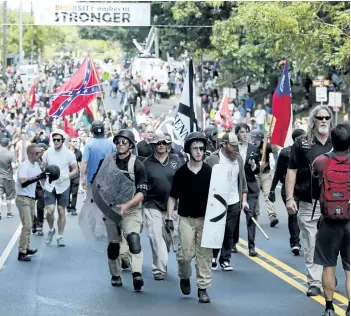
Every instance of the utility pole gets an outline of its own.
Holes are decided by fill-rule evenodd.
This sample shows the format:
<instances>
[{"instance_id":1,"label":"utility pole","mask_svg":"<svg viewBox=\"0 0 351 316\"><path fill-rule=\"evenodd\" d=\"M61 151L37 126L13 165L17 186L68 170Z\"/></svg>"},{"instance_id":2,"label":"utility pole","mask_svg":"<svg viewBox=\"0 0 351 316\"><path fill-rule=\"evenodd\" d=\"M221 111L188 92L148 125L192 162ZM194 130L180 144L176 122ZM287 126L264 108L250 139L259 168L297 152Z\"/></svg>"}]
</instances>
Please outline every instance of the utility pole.
<instances>
[{"instance_id":1,"label":"utility pole","mask_svg":"<svg viewBox=\"0 0 351 316\"><path fill-rule=\"evenodd\" d=\"M154 27L155 37L155 57L158 58L159 58L159 29L156 27Z\"/></svg>"},{"instance_id":2,"label":"utility pole","mask_svg":"<svg viewBox=\"0 0 351 316\"><path fill-rule=\"evenodd\" d=\"M3 50L2 54L3 59L2 64L2 75L4 79L5 77L7 65L7 1L4 1L3 4Z\"/></svg>"},{"instance_id":3,"label":"utility pole","mask_svg":"<svg viewBox=\"0 0 351 316\"><path fill-rule=\"evenodd\" d=\"M23 18L22 1L20 1L19 4L20 4L19 9L19 64L21 65L23 62Z\"/></svg>"}]
</instances>

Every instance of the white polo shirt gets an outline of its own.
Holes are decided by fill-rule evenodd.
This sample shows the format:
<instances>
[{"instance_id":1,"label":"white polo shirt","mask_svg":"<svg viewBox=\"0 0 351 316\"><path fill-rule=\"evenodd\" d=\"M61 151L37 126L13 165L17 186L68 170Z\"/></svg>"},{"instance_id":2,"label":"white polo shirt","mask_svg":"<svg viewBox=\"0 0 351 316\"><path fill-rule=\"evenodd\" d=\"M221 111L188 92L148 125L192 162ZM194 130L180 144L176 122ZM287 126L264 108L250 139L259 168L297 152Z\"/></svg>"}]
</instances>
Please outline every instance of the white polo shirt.
<instances>
[{"instance_id":1,"label":"white polo shirt","mask_svg":"<svg viewBox=\"0 0 351 316\"><path fill-rule=\"evenodd\" d=\"M75 154L71 151L65 146L62 146L60 150L56 150L51 146L44 154L42 158L43 163L47 166L52 165L57 165L60 170L60 177L58 180L54 181L50 184L49 181L45 181L44 189L49 192L52 192L55 187L55 189L57 194L61 194L69 188L70 184L70 179L62 180L62 175L70 173L69 167L77 163Z\"/></svg>"},{"instance_id":2,"label":"white polo shirt","mask_svg":"<svg viewBox=\"0 0 351 316\"><path fill-rule=\"evenodd\" d=\"M36 161L33 165L27 158L25 161L20 164L17 171L16 184L16 191L17 195L26 196L30 197L35 198L36 184L36 182L32 184L23 189L19 180L21 178L25 178L29 179L37 176L42 173L42 171L39 165Z\"/></svg>"},{"instance_id":3,"label":"white polo shirt","mask_svg":"<svg viewBox=\"0 0 351 316\"><path fill-rule=\"evenodd\" d=\"M239 167L238 161L236 160L233 161L225 157L220 150L219 152L220 162L222 164L226 164L230 165L231 169L231 175L230 173L231 182L231 188L230 195L228 201L228 205L232 205L238 203L240 200L238 188Z\"/></svg>"}]
</instances>

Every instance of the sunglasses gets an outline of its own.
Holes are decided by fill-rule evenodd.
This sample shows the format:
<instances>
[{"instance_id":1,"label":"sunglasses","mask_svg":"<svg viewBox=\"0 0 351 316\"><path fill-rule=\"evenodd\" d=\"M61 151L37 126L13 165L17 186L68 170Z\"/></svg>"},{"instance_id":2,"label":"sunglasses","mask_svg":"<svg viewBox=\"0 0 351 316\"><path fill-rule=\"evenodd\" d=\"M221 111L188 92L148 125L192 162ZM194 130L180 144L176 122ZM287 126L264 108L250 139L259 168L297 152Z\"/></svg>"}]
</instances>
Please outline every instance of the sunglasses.
<instances>
[{"instance_id":1,"label":"sunglasses","mask_svg":"<svg viewBox=\"0 0 351 316\"><path fill-rule=\"evenodd\" d=\"M160 141L156 143L157 146L161 146L161 145L165 146L169 144L165 141Z\"/></svg>"},{"instance_id":2,"label":"sunglasses","mask_svg":"<svg viewBox=\"0 0 351 316\"><path fill-rule=\"evenodd\" d=\"M324 118L327 122L328 121L331 119L331 116L315 116L315 120L316 119L320 121L322 121Z\"/></svg>"},{"instance_id":3,"label":"sunglasses","mask_svg":"<svg viewBox=\"0 0 351 316\"><path fill-rule=\"evenodd\" d=\"M63 139L54 138L53 141L54 142L61 142Z\"/></svg>"},{"instance_id":4,"label":"sunglasses","mask_svg":"<svg viewBox=\"0 0 351 316\"><path fill-rule=\"evenodd\" d=\"M205 149L205 147L203 146L199 146L201 147L191 147L192 150L197 151L198 151L198 150L203 152Z\"/></svg>"},{"instance_id":5,"label":"sunglasses","mask_svg":"<svg viewBox=\"0 0 351 316\"><path fill-rule=\"evenodd\" d=\"M127 139L123 138L117 138L114 143L118 145L123 144L121 145L125 145L129 144L129 141Z\"/></svg>"}]
</instances>

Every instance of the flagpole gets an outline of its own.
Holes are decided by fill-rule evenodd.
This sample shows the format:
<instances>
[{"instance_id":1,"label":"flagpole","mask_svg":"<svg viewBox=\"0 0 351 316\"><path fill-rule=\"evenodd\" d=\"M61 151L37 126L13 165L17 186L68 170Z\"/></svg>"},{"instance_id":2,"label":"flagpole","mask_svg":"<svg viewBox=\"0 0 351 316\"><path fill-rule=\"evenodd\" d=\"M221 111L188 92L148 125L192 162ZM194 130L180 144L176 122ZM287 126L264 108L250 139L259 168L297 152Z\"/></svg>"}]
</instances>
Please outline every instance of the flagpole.
<instances>
[{"instance_id":1,"label":"flagpole","mask_svg":"<svg viewBox=\"0 0 351 316\"><path fill-rule=\"evenodd\" d=\"M112 136L114 136L113 130L110 122L106 108L104 104L104 100L102 84L101 84L100 80L97 75L94 62L92 60L88 52L88 57L89 59L90 57L92 66L94 73L95 79L99 79L98 82L99 80L102 89L101 98L102 103L104 108L104 110L107 120L110 130Z\"/></svg>"}]
</instances>

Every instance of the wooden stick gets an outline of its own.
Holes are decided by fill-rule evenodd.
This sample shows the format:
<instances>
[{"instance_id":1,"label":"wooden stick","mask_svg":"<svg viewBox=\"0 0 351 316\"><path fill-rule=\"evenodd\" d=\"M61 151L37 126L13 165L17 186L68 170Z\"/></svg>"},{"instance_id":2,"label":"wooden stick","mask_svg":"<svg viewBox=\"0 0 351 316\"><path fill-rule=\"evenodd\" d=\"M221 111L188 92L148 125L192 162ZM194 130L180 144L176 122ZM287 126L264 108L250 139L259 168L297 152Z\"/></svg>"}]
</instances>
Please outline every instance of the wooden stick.
<instances>
[{"instance_id":1,"label":"wooden stick","mask_svg":"<svg viewBox=\"0 0 351 316\"><path fill-rule=\"evenodd\" d=\"M104 108L104 110L107 120L110 130L112 136L114 136L113 130L110 122L106 108L104 104L104 100L103 93L104 93L102 90L101 97L101 101ZM95 78L100 82L101 88L102 86L102 85L97 75L96 71L95 66L92 60L91 60ZM90 58L90 57L91 56L87 57Z\"/></svg>"},{"instance_id":2,"label":"wooden stick","mask_svg":"<svg viewBox=\"0 0 351 316\"><path fill-rule=\"evenodd\" d=\"M251 219L254 223L264 236L268 241L269 239L269 237L268 236L261 227L255 219L253 216Z\"/></svg>"}]
</instances>

